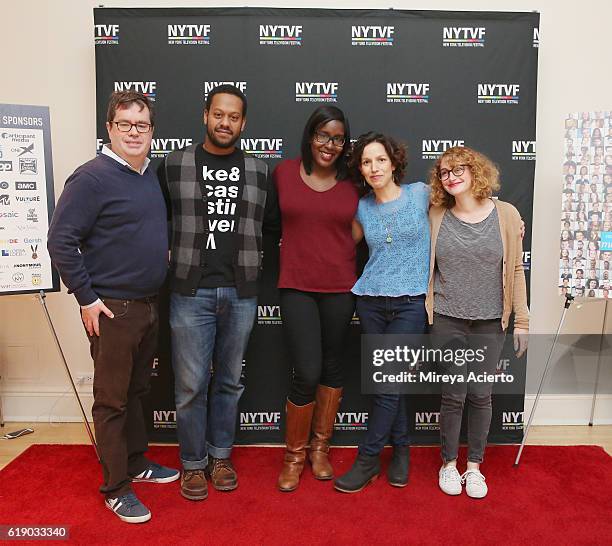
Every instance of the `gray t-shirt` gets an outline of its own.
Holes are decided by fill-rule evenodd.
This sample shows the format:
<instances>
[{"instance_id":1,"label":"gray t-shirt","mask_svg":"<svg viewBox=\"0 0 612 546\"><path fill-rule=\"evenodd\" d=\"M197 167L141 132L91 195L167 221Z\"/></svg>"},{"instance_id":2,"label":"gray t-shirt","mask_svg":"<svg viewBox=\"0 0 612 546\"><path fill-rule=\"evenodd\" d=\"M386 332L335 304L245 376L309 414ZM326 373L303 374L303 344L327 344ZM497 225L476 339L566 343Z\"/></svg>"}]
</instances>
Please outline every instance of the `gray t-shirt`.
<instances>
[{"instance_id":1,"label":"gray t-shirt","mask_svg":"<svg viewBox=\"0 0 612 546\"><path fill-rule=\"evenodd\" d=\"M461 220L448 211L444 215L436 242L436 265L434 275L434 312L457 318L475 320L499 319L503 313L503 294L502 273L503 247L496 207L487 218L477 223L468 223Z\"/></svg>"}]
</instances>

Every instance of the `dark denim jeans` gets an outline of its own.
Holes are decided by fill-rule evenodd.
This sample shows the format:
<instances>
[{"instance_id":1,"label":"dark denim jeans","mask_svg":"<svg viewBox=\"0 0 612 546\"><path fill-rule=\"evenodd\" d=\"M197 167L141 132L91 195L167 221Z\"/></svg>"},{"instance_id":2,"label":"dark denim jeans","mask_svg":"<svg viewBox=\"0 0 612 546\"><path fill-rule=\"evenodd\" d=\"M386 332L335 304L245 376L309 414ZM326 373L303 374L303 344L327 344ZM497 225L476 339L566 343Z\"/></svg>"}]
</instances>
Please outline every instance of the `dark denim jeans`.
<instances>
[{"instance_id":1,"label":"dark denim jeans","mask_svg":"<svg viewBox=\"0 0 612 546\"><path fill-rule=\"evenodd\" d=\"M416 296L384 297L360 296L357 301L357 310L364 334L424 334L426 329L425 295ZM382 394L372 396L372 405L368 420L368 429L364 440L359 447L359 452L369 456L378 455L389 441L395 447L408 446L410 442L408 431L408 418L406 402L406 395L394 394Z\"/></svg>"},{"instance_id":2,"label":"dark denim jeans","mask_svg":"<svg viewBox=\"0 0 612 546\"><path fill-rule=\"evenodd\" d=\"M482 463L489 431L492 413L492 402L491 395L494 383L465 382L452 384L448 383L442 384L440 419L441 456L445 463L457 459L463 411L467 400L468 412L468 461ZM456 348L472 348L487 347L486 358L482 363L469 365L463 374L470 372L494 374L504 342L505 337L501 325L501 319L485 320L471 320L456 318L435 313L433 323L430 329L431 336L440 336L448 340L447 344ZM456 374L457 370L453 362L438 363L440 373Z\"/></svg>"},{"instance_id":3,"label":"dark denim jeans","mask_svg":"<svg viewBox=\"0 0 612 546\"><path fill-rule=\"evenodd\" d=\"M234 440L239 399L244 389L241 380L242 362L256 314L257 298L238 298L235 287L199 288L195 296L184 296L177 293L171 293L170 319L177 419L177 431L183 468L187 470L205 469L209 453L216 458L229 458Z\"/></svg>"}]
</instances>

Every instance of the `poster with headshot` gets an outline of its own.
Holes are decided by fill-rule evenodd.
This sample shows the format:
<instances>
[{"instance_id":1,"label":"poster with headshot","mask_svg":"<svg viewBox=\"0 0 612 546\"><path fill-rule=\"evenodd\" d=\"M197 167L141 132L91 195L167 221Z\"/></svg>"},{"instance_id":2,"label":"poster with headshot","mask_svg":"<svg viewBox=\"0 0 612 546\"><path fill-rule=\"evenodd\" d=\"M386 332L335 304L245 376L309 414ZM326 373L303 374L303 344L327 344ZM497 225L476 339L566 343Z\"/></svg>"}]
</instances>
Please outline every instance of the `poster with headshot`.
<instances>
[{"instance_id":1,"label":"poster with headshot","mask_svg":"<svg viewBox=\"0 0 612 546\"><path fill-rule=\"evenodd\" d=\"M562 169L563 185L560 227L559 291L562 295L570 293L576 297L599 298L610 298L612 250L612 112L608 111L570 113L565 121L564 156Z\"/></svg>"}]
</instances>

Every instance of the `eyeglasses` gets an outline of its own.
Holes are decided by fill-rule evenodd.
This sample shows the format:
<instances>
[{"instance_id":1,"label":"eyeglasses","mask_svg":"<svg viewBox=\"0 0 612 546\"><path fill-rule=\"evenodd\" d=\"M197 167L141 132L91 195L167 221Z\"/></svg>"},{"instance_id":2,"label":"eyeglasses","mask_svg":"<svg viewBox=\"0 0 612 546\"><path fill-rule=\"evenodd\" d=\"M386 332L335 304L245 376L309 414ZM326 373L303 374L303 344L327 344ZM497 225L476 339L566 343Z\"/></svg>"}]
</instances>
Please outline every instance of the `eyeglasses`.
<instances>
[{"instance_id":1,"label":"eyeglasses","mask_svg":"<svg viewBox=\"0 0 612 546\"><path fill-rule=\"evenodd\" d=\"M334 146L338 147L342 147L344 144L346 139L344 135L339 135L331 136L324 133L314 132L314 140L318 143L324 145L331 141Z\"/></svg>"},{"instance_id":2,"label":"eyeglasses","mask_svg":"<svg viewBox=\"0 0 612 546\"><path fill-rule=\"evenodd\" d=\"M461 176L464 172L467 165L457 165L451 170L443 169L439 170L438 174L438 178L442 181L447 180L451 172L456 176Z\"/></svg>"},{"instance_id":3,"label":"eyeglasses","mask_svg":"<svg viewBox=\"0 0 612 546\"><path fill-rule=\"evenodd\" d=\"M125 121L112 121L111 123L116 124L118 130L121 132L127 133L131 131L132 127L136 127L137 133L147 133L151 131L152 125L148 123L141 122L132 124L132 123Z\"/></svg>"}]
</instances>

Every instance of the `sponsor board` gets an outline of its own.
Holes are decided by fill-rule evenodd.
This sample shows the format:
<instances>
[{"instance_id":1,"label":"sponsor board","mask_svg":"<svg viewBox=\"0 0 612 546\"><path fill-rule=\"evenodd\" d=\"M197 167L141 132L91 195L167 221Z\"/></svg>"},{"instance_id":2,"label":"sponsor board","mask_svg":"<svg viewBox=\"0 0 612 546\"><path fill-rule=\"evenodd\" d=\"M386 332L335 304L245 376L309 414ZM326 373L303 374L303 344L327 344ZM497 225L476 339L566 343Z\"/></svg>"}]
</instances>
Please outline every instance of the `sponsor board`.
<instances>
[{"instance_id":1,"label":"sponsor board","mask_svg":"<svg viewBox=\"0 0 612 546\"><path fill-rule=\"evenodd\" d=\"M119 45L119 24L95 24L94 27L94 41L95 45Z\"/></svg>"},{"instance_id":2,"label":"sponsor board","mask_svg":"<svg viewBox=\"0 0 612 546\"><path fill-rule=\"evenodd\" d=\"M477 86L477 100L478 104L519 104L520 85L514 83L510 84L490 83L479 83Z\"/></svg>"},{"instance_id":3,"label":"sponsor board","mask_svg":"<svg viewBox=\"0 0 612 546\"><path fill-rule=\"evenodd\" d=\"M210 45L211 24L167 24L167 43L170 45Z\"/></svg>"},{"instance_id":4,"label":"sponsor board","mask_svg":"<svg viewBox=\"0 0 612 546\"><path fill-rule=\"evenodd\" d=\"M391 82L386 83L386 101L389 103L403 103L416 104L429 103L429 95L430 85L427 83L392 82Z\"/></svg>"},{"instance_id":5,"label":"sponsor board","mask_svg":"<svg viewBox=\"0 0 612 546\"><path fill-rule=\"evenodd\" d=\"M260 45L285 46L302 46L302 35L303 29L302 25L275 25L265 24L263 25L259 25L259 41Z\"/></svg>"},{"instance_id":6,"label":"sponsor board","mask_svg":"<svg viewBox=\"0 0 612 546\"><path fill-rule=\"evenodd\" d=\"M351 46L393 46L394 40L395 26L371 26L355 25L351 27Z\"/></svg>"},{"instance_id":7,"label":"sponsor board","mask_svg":"<svg viewBox=\"0 0 612 546\"><path fill-rule=\"evenodd\" d=\"M443 47L468 47L472 48L485 46L486 27L452 27L443 27Z\"/></svg>"},{"instance_id":8,"label":"sponsor board","mask_svg":"<svg viewBox=\"0 0 612 546\"><path fill-rule=\"evenodd\" d=\"M295 102L337 102L338 96L338 82L295 82Z\"/></svg>"}]
</instances>

